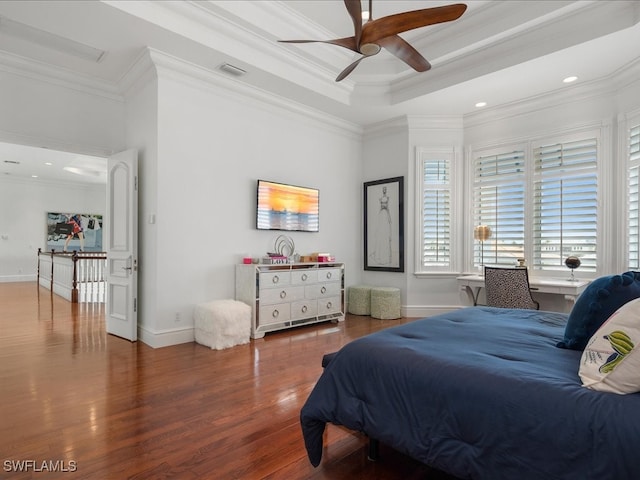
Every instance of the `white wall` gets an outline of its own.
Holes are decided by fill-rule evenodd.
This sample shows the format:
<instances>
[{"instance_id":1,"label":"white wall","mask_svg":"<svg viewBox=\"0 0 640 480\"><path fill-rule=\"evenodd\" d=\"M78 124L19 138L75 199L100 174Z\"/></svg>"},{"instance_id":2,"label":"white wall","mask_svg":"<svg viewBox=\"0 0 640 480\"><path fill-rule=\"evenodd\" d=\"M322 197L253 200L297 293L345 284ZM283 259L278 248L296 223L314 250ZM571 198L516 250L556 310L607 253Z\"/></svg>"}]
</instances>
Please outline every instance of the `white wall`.
<instances>
[{"instance_id":1,"label":"white wall","mask_svg":"<svg viewBox=\"0 0 640 480\"><path fill-rule=\"evenodd\" d=\"M158 346L192 340L192 310L197 303L234 296L234 266L242 254L260 255L271 250L278 233L255 230L255 181L260 178L320 188L320 233L291 233L299 252L328 251L347 264L347 283L360 281L361 132L359 128L299 107L281 99L251 98L248 93L234 91L235 85L220 86L214 78L188 79L172 72L159 79L150 55L140 60L144 68L130 72L125 97L79 87L73 82L50 81L38 74L25 80L21 75L3 74L0 78L0 99L12 108L0 110L0 140L103 155L128 148L138 148L140 157L139 226L140 281L139 286L139 320L143 341ZM24 207L35 211L36 225L44 225L44 212L48 209L78 209L76 192L52 205L50 192L30 192L30 199ZM1 264L14 271L26 268L15 249L38 250L37 233L19 237L10 230L8 240L17 242ZM8 199L22 196L3 185L2 214L7 226L13 213ZM156 214L156 224L148 223L149 214ZM34 199L47 199L47 207ZM104 191L100 196L104 208Z\"/></svg>"},{"instance_id":2,"label":"white wall","mask_svg":"<svg viewBox=\"0 0 640 480\"><path fill-rule=\"evenodd\" d=\"M113 90L100 86L88 85L91 80L67 73L50 70L41 65L33 65L26 71L24 63L7 56L2 56L0 66L0 141L47 147L60 150L104 156L124 149L124 111L122 97Z\"/></svg>"},{"instance_id":3,"label":"white wall","mask_svg":"<svg viewBox=\"0 0 640 480\"><path fill-rule=\"evenodd\" d=\"M140 255L139 320L144 332L142 339L155 347L192 339L192 314L195 303L234 296L234 265L245 252L257 256L271 249L278 233L255 230L255 180L260 178L316 187L321 191L320 233L292 233L298 252L329 251L346 264L347 285L358 283L399 286L403 292L403 305L422 315L460 306L453 278L413 278L414 147L460 143L460 130L454 129L445 135L435 130L416 128L406 119L368 129L364 142L358 128L279 99L268 98L207 72L175 73L189 68L149 67L123 98L112 92L79 86L71 81L47 80L48 76L1 71L0 81L0 140L103 155L130 147L140 150ZM609 79L597 93L543 103L538 99L464 118L463 141L466 146L544 132L551 124L554 129L610 119L614 136L616 116L640 107L639 77L636 70L628 80ZM405 176L405 273L362 272L362 182L396 176ZM29 259L19 251L37 250L37 233L18 225L8 238L20 242L8 248L0 240L2 267L11 276L28 267ZM16 221L7 199L17 203L24 193L2 184L2 221L8 225ZM55 206L34 203L35 219ZM50 192L29 192L31 198L54 198ZM64 199L55 209L77 209L77 203L67 207ZM156 214L156 224L147 223L149 214ZM610 138L612 151L618 142Z\"/></svg>"},{"instance_id":4,"label":"white wall","mask_svg":"<svg viewBox=\"0 0 640 480\"><path fill-rule=\"evenodd\" d=\"M411 271L407 267L407 228L411 221L407 216L407 203L411 198L408 173L409 141L407 118L399 118L370 128L366 130L363 148L363 159L364 171L362 181L359 186L360 196L363 200L363 182L373 181L396 177L404 177L404 223L405 227L404 252L405 272ZM401 304L406 305L406 289L407 273L363 270L362 275L362 283L367 285L395 287L401 289ZM360 248L360 266L364 269L364 205L361 199L359 214L361 229L359 244Z\"/></svg>"},{"instance_id":5,"label":"white wall","mask_svg":"<svg viewBox=\"0 0 640 480\"><path fill-rule=\"evenodd\" d=\"M469 172L467 152L476 147L514 141L594 126L602 129L603 174L601 186L607 198L603 207L601 238L607 238L601 252L607 263L602 266L602 274L624 271L623 257L624 241L624 190L617 182L624 182L626 178L624 167L625 149L618 123L629 112L637 112L640 107L640 65L632 65L624 71L598 82L571 89L570 93L563 91L476 113L457 120L446 117L436 119L409 117L368 128L364 140L364 180L405 175L405 274L363 272L363 282L376 285L399 286L403 293L402 302L404 315L415 317L430 315L465 305L467 300L458 292L455 277L463 273L414 276L415 232L415 147L442 147L463 148L459 173L465 175ZM542 309L565 310L568 306L560 297L548 295L538 295ZM469 219L465 219L456 229L455 234L472 238L468 225ZM464 191L460 197L466 207L471 203ZM464 257L464 249L456 253Z\"/></svg>"},{"instance_id":6,"label":"white wall","mask_svg":"<svg viewBox=\"0 0 640 480\"><path fill-rule=\"evenodd\" d=\"M41 66L33 66L26 70L24 63L3 55L0 74L0 141L17 143L101 156L122 149L124 142L124 112L122 99L111 91L90 87L75 75L55 74ZM39 246L44 249L46 237L45 211L82 211L104 214L106 194L104 187L48 183L40 180L26 181L4 177L0 181L0 234L8 235L6 240L0 239L0 281L16 281L35 280L36 268L36 253Z\"/></svg>"},{"instance_id":7,"label":"white wall","mask_svg":"<svg viewBox=\"0 0 640 480\"><path fill-rule=\"evenodd\" d=\"M106 191L104 185L85 185L47 182L36 179L19 179L4 176L0 178L0 282L27 281L35 281L37 272L37 252L39 247L45 252L47 235L46 220L46 212L80 212L104 215L105 209Z\"/></svg>"},{"instance_id":8,"label":"white wall","mask_svg":"<svg viewBox=\"0 0 640 480\"><path fill-rule=\"evenodd\" d=\"M401 288L402 296L403 316L418 317L449 310L460 303L455 277L419 278L414 275L415 255L416 198L415 155L416 147L450 148L462 152L463 126L462 117L440 117L413 115L369 127L366 132L364 147L365 181L369 181L398 176L404 176L404 257L405 273L370 271L363 271L362 282L370 285L391 286Z\"/></svg>"},{"instance_id":9,"label":"white wall","mask_svg":"<svg viewBox=\"0 0 640 480\"><path fill-rule=\"evenodd\" d=\"M129 72L126 79L130 84L125 93L126 105L126 146L138 150L138 316L139 338L147 343L152 342L148 338L155 329L155 320L158 315L157 299L164 293L158 291L158 265L156 224L148 222L151 215L155 216L157 209L158 190L157 185L158 113L158 89L155 69L149 57L144 55L136 65L143 70L142 74L134 70Z\"/></svg>"},{"instance_id":10,"label":"white wall","mask_svg":"<svg viewBox=\"0 0 640 480\"><path fill-rule=\"evenodd\" d=\"M284 232L293 238L298 253L329 251L346 264L347 284L359 281L360 243L360 215L351 213L359 211L361 200L361 132L355 126L305 112L285 101L253 97L214 75L197 78L203 72L179 73L185 67L157 52L140 61L154 63L158 77L127 95L128 128L127 135L131 146L142 149L141 174L156 176L156 182L141 178L140 231L140 253L141 339L155 347L193 340L193 309L198 303L235 296L235 266L246 253L259 257L272 250L276 237ZM320 192L320 233L258 231L255 227L256 201L256 182L259 178L318 188ZM155 215L156 224L148 224L149 214ZM157 132L149 131L149 125L157 125Z\"/></svg>"}]
</instances>

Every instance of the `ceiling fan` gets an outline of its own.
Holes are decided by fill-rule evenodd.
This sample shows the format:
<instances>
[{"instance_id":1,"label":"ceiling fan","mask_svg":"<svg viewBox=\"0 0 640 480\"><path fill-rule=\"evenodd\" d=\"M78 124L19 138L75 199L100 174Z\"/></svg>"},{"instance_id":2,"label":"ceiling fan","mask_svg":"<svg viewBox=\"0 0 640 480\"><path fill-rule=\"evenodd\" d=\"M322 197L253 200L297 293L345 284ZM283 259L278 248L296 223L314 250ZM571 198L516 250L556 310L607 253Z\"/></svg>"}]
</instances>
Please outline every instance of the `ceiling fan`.
<instances>
[{"instance_id":1,"label":"ceiling fan","mask_svg":"<svg viewBox=\"0 0 640 480\"><path fill-rule=\"evenodd\" d=\"M283 43L327 43L346 48L362 55L362 56L345 68L336 78L336 82L343 80L352 72L363 59L377 54L383 48L402 60L418 72L424 72L431 68L430 63L416 50L397 34L425 26L457 20L468 7L464 4L455 4L406 12L387 16L379 19L372 19L372 0L369 0L369 12L368 19L363 26L361 0L343 0L353 22L355 32L354 36L329 40L278 40Z\"/></svg>"}]
</instances>

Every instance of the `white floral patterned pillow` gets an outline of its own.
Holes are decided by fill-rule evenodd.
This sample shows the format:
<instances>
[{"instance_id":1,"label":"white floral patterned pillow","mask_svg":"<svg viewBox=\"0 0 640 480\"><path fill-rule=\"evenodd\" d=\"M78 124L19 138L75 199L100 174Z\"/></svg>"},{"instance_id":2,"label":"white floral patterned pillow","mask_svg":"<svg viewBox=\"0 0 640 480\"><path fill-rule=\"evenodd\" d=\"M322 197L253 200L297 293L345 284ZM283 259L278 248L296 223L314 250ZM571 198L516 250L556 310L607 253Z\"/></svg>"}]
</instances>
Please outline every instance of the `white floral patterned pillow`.
<instances>
[{"instance_id":1,"label":"white floral patterned pillow","mask_svg":"<svg viewBox=\"0 0 640 480\"><path fill-rule=\"evenodd\" d=\"M634 393L640 391L640 297L625 304L609 317L589 340L582 356L579 372L583 385L594 390L623 394Z\"/></svg>"}]
</instances>

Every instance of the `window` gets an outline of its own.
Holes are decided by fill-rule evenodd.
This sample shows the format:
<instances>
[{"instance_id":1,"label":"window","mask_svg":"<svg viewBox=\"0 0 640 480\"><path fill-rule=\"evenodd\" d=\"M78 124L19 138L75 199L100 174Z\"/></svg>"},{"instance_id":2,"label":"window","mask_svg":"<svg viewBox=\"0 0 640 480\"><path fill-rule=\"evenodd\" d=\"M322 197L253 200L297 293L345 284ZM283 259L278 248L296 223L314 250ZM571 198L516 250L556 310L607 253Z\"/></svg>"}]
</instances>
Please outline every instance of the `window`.
<instances>
[{"instance_id":1,"label":"window","mask_svg":"<svg viewBox=\"0 0 640 480\"><path fill-rule=\"evenodd\" d=\"M629 210L628 237L628 251L629 259L628 264L629 268L636 270L640 269L640 243L639 220L639 201L640 193L639 188L640 166L640 125L636 125L629 130L628 146L629 148L629 162L628 189L629 201L628 206Z\"/></svg>"},{"instance_id":2,"label":"window","mask_svg":"<svg viewBox=\"0 0 640 480\"><path fill-rule=\"evenodd\" d=\"M452 259L452 240L451 236L452 226L452 175L454 154L453 150L445 150L441 151L418 148L416 152L417 168L417 183L419 204L417 208L419 218L417 223L420 227L420 232L416 258L416 272L425 272L454 271Z\"/></svg>"},{"instance_id":3,"label":"window","mask_svg":"<svg viewBox=\"0 0 640 480\"><path fill-rule=\"evenodd\" d=\"M492 230L488 240L474 242L474 266L485 264L496 264L515 265L516 259L524 256L524 225L525 179L524 151L516 150L507 153L493 154L476 158L474 165L475 178L474 183L474 218L475 226L486 225Z\"/></svg>"},{"instance_id":4,"label":"window","mask_svg":"<svg viewBox=\"0 0 640 480\"><path fill-rule=\"evenodd\" d=\"M535 166L533 192L534 205L533 220L533 259L534 267L542 270L565 269L564 261L569 256L578 256L581 261L581 271L596 271L597 219L597 139L586 139L577 141L539 146L534 149L534 158Z\"/></svg>"},{"instance_id":5,"label":"window","mask_svg":"<svg viewBox=\"0 0 640 480\"><path fill-rule=\"evenodd\" d=\"M532 268L543 271L566 270L564 262L568 256L579 256L582 271L596 271L597 264L598 186L597 164L598 138L573 138L556 142L529 142L524 145L472 153L473 175L474 228L484 224L491 229L491 236L485 241L474 239L473 266L484 264L514 266L519 258L527 258Z\"/></svg>"}]
</instances>

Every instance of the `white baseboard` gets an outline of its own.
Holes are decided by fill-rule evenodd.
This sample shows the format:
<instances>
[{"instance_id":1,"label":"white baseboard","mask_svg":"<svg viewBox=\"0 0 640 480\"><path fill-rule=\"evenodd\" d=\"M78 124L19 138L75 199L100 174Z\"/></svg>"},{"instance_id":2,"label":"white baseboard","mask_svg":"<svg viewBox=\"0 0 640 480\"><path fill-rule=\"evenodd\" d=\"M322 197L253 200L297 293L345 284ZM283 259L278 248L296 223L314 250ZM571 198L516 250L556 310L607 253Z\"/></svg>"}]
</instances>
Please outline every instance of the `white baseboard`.
<instances>
[{"instance_id":1,"label":"white baseboard","mask_svg":"<svg viewBox=\"0 0 640 480\"><path fill-rule=\"evenodd\" d=\"M10 275L0 276L0 283L26 282L33 282L37 280L37 276L34 274L25 274L23 275Z\"/></svg>"},{"instance_id":2,"label":"white baseboard","mask_svg":"<svg viewBox=\"0 0 640 480\"><path fill-rule=\"evenodd\" d=\"M401 312L402 316L408 318L422 318L434 316L440 314L447 313L464 307L459 305L445 306L430 306L412 305L410 306L401 306Z\"/></svg>"},{"instance_id":3,"label":"white baseboard","mask_svg":"<svg viewBox=\"0 0 640 480\"><path fill-rule=\"evenodd\" d=\"M175 329L160 331L151 331L140 325L138 327L138 340L153 348L159 348L191 342L195 342L195 334L194 327L187 327L180 329ZM401 312L402 316L408 318L422 318L429 317L453 311L464 307L459 305L445 306L417 306L401 306Z\"/></svg>"},{"instance_id":4,"label":"white baseboard","mask_svg":"<svg viewBox=\"0 0 640 480\"><path fill-rule=\"evenodd\" d=\"M187 327L180 329L176 329L153 332L139 325L138 328L138 340L153 348L160 348L185 343L194 342L195 338L194 327Z\"/></svg>"}]
</instances>

